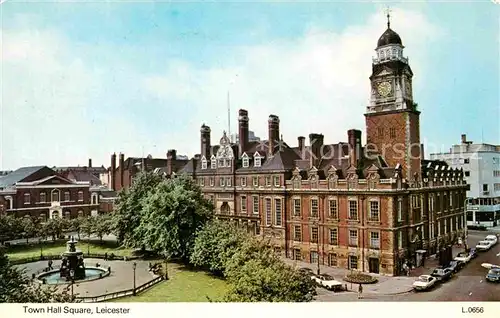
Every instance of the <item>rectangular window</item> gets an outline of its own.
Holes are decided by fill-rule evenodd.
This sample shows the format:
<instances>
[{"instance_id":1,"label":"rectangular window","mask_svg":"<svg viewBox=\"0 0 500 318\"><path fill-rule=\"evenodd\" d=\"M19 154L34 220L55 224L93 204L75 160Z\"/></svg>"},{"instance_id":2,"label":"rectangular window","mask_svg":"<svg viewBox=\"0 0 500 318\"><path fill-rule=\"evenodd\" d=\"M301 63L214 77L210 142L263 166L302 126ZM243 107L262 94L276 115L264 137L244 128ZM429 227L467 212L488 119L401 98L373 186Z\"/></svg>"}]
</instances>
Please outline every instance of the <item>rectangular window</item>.
<instances>
[{"instance_id":1,"label":"rectangular window","mask_svg":"<svg viewBox=\"0 0 500 318\"><path fill-rule=\"evenodd\" d=\"M240 182L242 187L246 187L246 181L247 181L246 177L241 177Z\"/></svg>"},{"instance_id":2,"label":"rectangular window","mask_svg":"<svg viewBox=\"0 0 500 318\"><path fill-rule=\"evenodd\" d=\"M254 160L254 167L261 167L261 158L259 157L255 157Z\"/></svg>"},{"instance_id":3,"label":"rectangular window","mask_svg":"<svg viewBox=\"0 0 500 318\"><path fill-rule=\"evenodd\" d=\"M216 159L212 159L211 162L211 169L216 169Z\"/></svg>"},{"instance_id":4,"label":"rectangular window","mask_svg":"<svg viewBox=\"0 0 500 318\"><path fill-rule=\"evenodd\" d=\"M318 228L316 227L312 227L311 230L311 242L314 243L318 243Z\"/></svg>"},{"instance_id":5,"label":"rectangular window","mask_svg":"<svg viewBox=\"0 0 500 318\"><path fill-rule=\"evenodd\" d=\"M318 263L318 253L315 251L311 251L310 254L310 262L314 264Z\"/></svg>"},{"instance_id":6,"label":"rectangular window","mask_svg":"<svg viewBox=\"0 0 500 318\"><path fill-rule=\"evenodd\" d=\"M40 203L45 203L46 201L46 194L47 193L43 192L41 193L40 194Z\"/></svg>"},{"instance_id":7,"label":"rectangular window","mask_svg":"<svg viewBox=\"0 0 500 318\"><path fill-rule=\"evenodd\" d=\"M249 166L249 158L245 157L244 157L242 161L243 168L248 168Z\"/></svg>"},{"instance_id":8,"label":"rectangular window","mask_svg":"<svg viewBox=\"0 0 500 318\"><path fill-rule=\"evenodd\" d=\"M357 256L351 255L350 255L348 259L348 269L358 270L358 260Z\"/></svg>"},{"instance_id":9,"label":"rectangular window","mask_svg":"<svg viewBox=\"0 0 500 318\"><path fill-rule=\"evenodd\" d=\"M30 204L30 195L29 193L25 193L24 196L24 204Z\"/></svg>"},{"instance_id":10,"label":"rectangular window","mask_svg":"<svg viewBox=\"0 0 500 318\"><path fill-rule=\"evenodd\" d=\"M242 196L241 199L241 210L242 212L246 212L247 210L247 198L246 196Z\"/></svg>"},{"instance_id":11,"label":"rectangular window","mask_svg":"<svg viewBox=\"0 0 500 318\"><path fill-rule=\"evenodd\" d=\"M358 220L358 202L355 200L349 200L349 219L354 220Z\"/></svg>"},{"instance_id":12,"label":"rectangular window","mask_svg":"<svg viewBox=\"0 0 500 318\"><path fill-rule=\"evenodd\" d=\"M403 207L402 202L402 198L398 198L397 206L397 210L398 220L400 223L402 220L402 209Z\"/></svg>"},{"instance_id":13,"label":"rectangular window","mask_svg":"<svg viewBox=\"0 0 500 318\"><path fill-rule=\"evenodd\" d=\"M274 176L274 186L276 187L280 187L280 177L278 176Z\"/></svg>"},{"instance_id":14,"label":"rectangular window","mask_svg":"<svg viewBox=\"0 0 500 318\"><path fill-rule=\"evenodd\" d=\"M259 185L258 178L259 177L254 177L252 178L253 182L253 186L256 187Z\"/></svg>"},{"instance_id":15,"label":"rectangular window","mask_svg":"<svg viewBox=\"0 0 500 318\"><path fill-rule=\"evenodd\" d=\"M488 184L483 184L483 191L488 191Z\"/></svg>"},{"instance_id":16,"label":"rectangular window","mask_svg":"<svg viewBox=\"0 0 500 318\"><path fill-rule=\"evenodd\" d=\"M294 249L294 260L300 261L301 260L302 260L301 250L299 249Z\"/></svg>"},{"instance_id":17,"label":"rectangular window","mask_svg":"<svg viewBox=\"0 0 500 318\"><path fill-rule=\"evenodd\" d=\"M294 206L294 216L296 216L296 217L301 215L301 199L299 198L295 198L294 200L293 198Z\"/></svg>"},{"instance_id":18,"label":"rectangular window","mask_svg":"<svg viewBox=\"0 0 500 318\"><path fill-rule=\"evenodd\" d=\"M275 225L278 226L282 226L282 203L281 199L275 199Z\"/></svg>"},{"instance_id":19,"label":"rectangular window","mask_svg":"<svg viewBox=\"0 0 500 318\"><path fill-rule=\"evenodd\" d=\"M70 193L71 192L68 191L64 192L64 201L70 201Z\"/></svg>"},{"instance_id":20,"label":"rectangular window","mask_svg":"<svg viewBox=\"0 0 500 318\"><path fill-rule=\"evenodd\" d=\"M259 197L257 196L253 196L253 214L257 214L258 216L259 212Z\"/></svg>"},{"instance_id":21,"label":"rectangular window","mask_svg":"<svg viewBox=\"0 0 500 318\"><path fill-rule=\"evenodd\" d=\"M379 221L380 216L379 209L379 202L377 201L370 201L369 204L370 202L369 209L370 207L369 214L369 220L372 221Z\"/></svg>"},{"instance_id":22,"label":"rectangular window","mask_svg":"<svg viewBox=\"0 0 500 318\"><path fill-rule=\"evenodd\" d=\"M311 199L310 214L311 217L318 217L318 199Z\"/></svg>"},{"instance_id":23,"label":"rectangular window","mask_svg":"<svg viewBox=\"0 0 500 318\"><path fill-rule=\"evenodd\" d=\"M57 201L55 202L59 201L59 191L55 190L57 191L53 191L51 195L52 197L52 201Z\"/></svg>"},{"instance_id":24,"label":"rectangular window","mask_svg":"<svg viewBox=\"0 0 500 318\"><path fill-rule=\"evenodd\" d=\"M338 230L336 229L330 229L330 244L333 245L338 245Z\"/></svg>"},{"instance_id":25,"label":"rectangular window","mask_svg":"<svg viewBox=\"0 0 500 318\"><path fill-rule=\"evenodd\" d=\"M265 200L266 212L266 225L271 225L272 223L272 203L270 198L266 198Z\"/></svg>"},{"instance_id":26,"label":"rectangular window","mask_svg":"<svg viewBox=\"0 0 500 318\"><path fill-rule=\"evenodd\" d=\"M219 177L219 182L221 187L223 187L225 184L225 178L221 177Z\"/></svg>"},{"instance_id":27,"label":"rectangular window","mask_svg":"<svg viewBox=\"0 0 500 318\"><path fill-rule=\"evenodd\" d=\"M202 160L201 164L201 168L203 169L207 169L207 161L206 160Z\"/></svg>"},{"instance_id":28,"label":"rectangular window","mask_svg":"<svg viewBox=\"0 0 500 318\"><path fill-rule=\"evenodd\" d=\"M337 219L338 217L338 207L337 200L335 199L330 199L329 202L329 214L330 218Z\"/></svg>"},{"instance_id":29,"label":"rectangular window","mask_svg":"<svg viewBox=\"0 0 500 318\"><path fill-rule=\"evenodd\" d=\"M200 186L202 186L203 188L204 184L204 178L202 178L204 177L200 178Z\"/></svg>"},{"instance_id":30,"label":"rectangular window","mask_svg":"<svg viewBox=\"0 0 500 318\"><path fill-rule=\"evenodd\" d=\"M271 185L271 178L270 176L266 176L265 179L265 185L266 187L270 187Z\"/></svg>"},{"instance_id":31,"label":"rectangular window","mask_svg":"<svg viewBox=\"0 0 500 318\"><path fill-rule=\"evenodd\" d=\"M470 161L469 158L465 158L464 160L464 164L469 164Z\"/></svg>"},{"instance_id":32,"label":"rectangular window","mask_svg":"<svg viewBox=\"0 0 500 318\"><path fill-rule=\"evenodd\" d=\"M338 255L334 253L330 253L329 256L329 265L330 267L334 267L338 266L337 256Z\"/></svg>"},{"instance_id":33,"label":"rectangular window","mask_svg":"<svg viewBox=\"0 0 500 318\"><path fill-rule=\"evenodd\" d=\"M83 191L79 191L78 194L78 201L80 202L84 201L84 195Z\"/></svg>"},{"instance_id":34,"label":"rectangular window","mask_svg":"<svg viewBox=\"0 0 500 318\"><path fill-rule=\"evenodd\" d=\"M378 232L370 232L370 247L373 248L377 249L380 248L380 233Z\"/></svg>"},{"instance_id":35,"label":"rectangular window","mask_svg":"<svg viewBox=\"0 0 500 318\"><path fill-rule=\"evenodd\" d=\"M302 240L302 235L301 226L294 226L294 241L301 242Z\"/></svg>"},{"instance_id":36,"label":"rectangular window","mask_svg":"<svg viewBox=\"0 0 500 318\"><path fill-rule=\"evenodd\" d=\"M470 171L464 171L464 176L466 177L470 177Z\"/></svg>"},{"instance_id":37,"label":"rectangular window","mask_svg":"<svg viewBox=\"0 0 500 318\"><path fill-rule=\"evenodd\" d=\"M225 162L224 159L219 159L218 162L219 160L218 165L218 167L224 167Z\"/></svg>"},{"instance_id":38,"label":"rectangular window","mask_svg":"<svg viewBox=\"0 0 500 318\"><path fill-rule=\"evenodd\" d=\"M215 183L214 181L214 177L210 177L210 186L212 186L213 187Z\"/></svg>"},{"instance_id":39,"label":"rectangular window","mask_svg":"<svg viewBox=\"0 0 500 318\"><path fill-rule=\"evenodd\" d=\"M349 245L352 246L358 246L358 231L356 230L349 230Z\"/></svg>"}]
</instances>

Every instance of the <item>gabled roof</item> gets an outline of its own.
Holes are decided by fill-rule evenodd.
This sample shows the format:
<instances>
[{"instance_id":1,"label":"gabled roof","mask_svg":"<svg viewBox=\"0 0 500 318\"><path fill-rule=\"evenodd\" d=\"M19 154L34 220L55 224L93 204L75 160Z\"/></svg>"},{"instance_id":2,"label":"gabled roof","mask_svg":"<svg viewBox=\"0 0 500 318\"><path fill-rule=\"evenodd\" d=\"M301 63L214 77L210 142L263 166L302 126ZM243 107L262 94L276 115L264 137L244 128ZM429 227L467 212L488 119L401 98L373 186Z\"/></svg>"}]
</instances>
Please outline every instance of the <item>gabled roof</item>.
<instances>
[{"instance_id":1,"label":"gabled roof","mask_svg":"<svg viewBox=\"0 0 500 318\"><path fill-rule=\"evenodd\" d=\"M100 185L102 184L101 180L90 171L80 170L68 170L70 171L65 171L60 174L69 180L90 182L91 185Z\"/></svg>"},{"instance_id":2,"label":"gabled roof","mask_svg":"<svg viewBox=\"0 0 500 318\"><path fill-rule=\"evenodd\" d=\"M48 184L46 185L59 184L75 184L79 183L86 184L90 185L90 183L83 181L73 181L59 175L51 175L38 180L36 180L29 182L19 182L15 184L20 186L23 185L27 185L34 186Z\"/></svg>"},{"instance_id":3,"label":"gabled roof","mask_svg":"<svg viewBox=\"0 0 500 318\"><path fill-rule=\"evenodd\" d=\"M6 187L15 185L17 183L22 181L38 171L44 168L46 168L46 166L33 166L29 167L23 167L16 170L1 178L0 181L0 187Z\"/></svg>"}]
</instances>

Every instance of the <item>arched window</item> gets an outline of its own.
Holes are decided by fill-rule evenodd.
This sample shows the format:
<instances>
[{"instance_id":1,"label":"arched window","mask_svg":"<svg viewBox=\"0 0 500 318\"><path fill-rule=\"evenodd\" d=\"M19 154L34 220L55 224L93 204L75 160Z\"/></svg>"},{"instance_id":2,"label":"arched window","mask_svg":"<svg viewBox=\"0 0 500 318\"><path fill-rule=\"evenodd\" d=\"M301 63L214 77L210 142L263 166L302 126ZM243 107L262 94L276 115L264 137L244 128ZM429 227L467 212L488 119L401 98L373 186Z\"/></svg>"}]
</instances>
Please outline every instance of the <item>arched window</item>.
<instances>
[{"instance_id":1,"label":"arched window","mask_svg":"<svg viewBox=\"0 0 500 318\"><path fill-rule=\"evenodd\" d=\"M92 196L92 201L91 199L92 203L90 204L98 204L98 195L95 193L93 193Z\"/></svg>"},{"instance_id":2,"label":"arched window","mask_svg":"<svg viewBox=\"0 0 500 318\"><path fill-rule=\"evenodd\" d=\"M51 194L51 197L52 201L59 202L60 200L60 194L59 190L54 189Z\"/></svg>"},{"instance_id":3,"label":"arched window","mask_svg":"<svg viewBox=\"0 0 500 318\"><path fill-rule=\"evenodd\" d=\"M230 208L227 202L223 202L223 205L222 203L220 210L222 215L223 214L229 214L230 210Z\"/></svg>"}]
</instances>

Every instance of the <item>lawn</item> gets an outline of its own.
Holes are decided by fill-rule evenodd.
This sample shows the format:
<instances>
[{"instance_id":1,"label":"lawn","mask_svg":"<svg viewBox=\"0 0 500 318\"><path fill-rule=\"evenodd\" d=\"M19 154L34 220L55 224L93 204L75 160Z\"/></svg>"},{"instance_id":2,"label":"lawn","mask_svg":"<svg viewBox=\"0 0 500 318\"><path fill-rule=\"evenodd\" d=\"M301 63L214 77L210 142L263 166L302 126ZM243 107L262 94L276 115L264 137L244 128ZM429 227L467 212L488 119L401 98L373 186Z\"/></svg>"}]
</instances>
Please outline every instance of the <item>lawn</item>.
<instances>
[{"instance_id":1,"label":"lawn","mask_svg":"<svg viewBox=\"0 0 500 318\"><path fill-rule=\"evenodd\" d=\"M208 302L207 296L214 301L219 301L227 290L228 286L224 280L217 278L205 272L186 269L181 265L169 263L169 280L160 283L146 291L136 296L120 298L115 300L115 302Z\"/></svg>"},{"instance_id":2,"label":"lawn","mask_svg":"<svg viewBox=\"0 0 500 318\"><path fill-rule=\"evenodd\" d=\"M23 244L15 245L11 245L7 250L7 256L12 260L23 258L38 257L40 256L41 252L45 255L58 255L65 251L66 251L66 241L46 242L40 244L33 244L27 245ZM104 254L104 253L127 256L132 255L132 249L121 248L116 245L116 242L104 241L101 243L94 241L89 244L81 240L76 247L86 254L89 250L92 253Z\"/></svg>"}]
</instances>

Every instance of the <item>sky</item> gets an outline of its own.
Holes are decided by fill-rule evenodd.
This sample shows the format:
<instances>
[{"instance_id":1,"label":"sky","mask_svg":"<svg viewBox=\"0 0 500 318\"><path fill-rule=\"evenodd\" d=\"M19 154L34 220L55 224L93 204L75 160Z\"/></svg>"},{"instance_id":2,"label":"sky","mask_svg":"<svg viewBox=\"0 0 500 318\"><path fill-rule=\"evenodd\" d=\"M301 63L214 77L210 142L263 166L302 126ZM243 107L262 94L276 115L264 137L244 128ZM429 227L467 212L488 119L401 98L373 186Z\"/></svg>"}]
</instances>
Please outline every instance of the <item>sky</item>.
<instances>
[{"instance_id":1,"label":"sky","mask_svg":"<svg viewBox=\"0 0 500 318\"><path fill-rule=\"evenodd\" d=\"M237 109L248 109L251 129L262 139L267 139L267 119L270 113L280 116L280 130L287 144L296 146L298 137L321 132L328 144L347 140L347 129L361 129L365 140L365 111L369 102L371 66L378 38L386 29L385 7L391 5L391 28L401 36L413 74L413 95L421 113L421 139L426 145L426 153L447 150L459 141L464 132L471 141L500 144L500 97L499 6L488 0L450 3L428 3L309 1L238 2L90 1L24 1L8 0L1 3L1 41L0 170L10 170L33 165L62 166L84 166L91 157L94 165L110 166L110 155L114 152L137 157L149 155L165 159L168 148L190 157L200 152L200 126L204 123L212 128L211 144L218 143L224 130L237 131ZM228 124L228 91L231 99Z\"/></svg>"}]
</instances>

